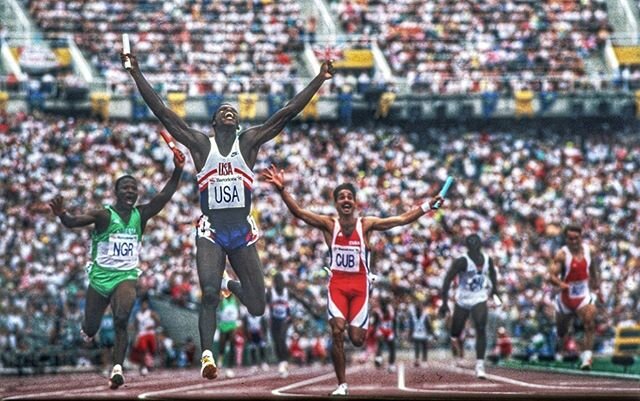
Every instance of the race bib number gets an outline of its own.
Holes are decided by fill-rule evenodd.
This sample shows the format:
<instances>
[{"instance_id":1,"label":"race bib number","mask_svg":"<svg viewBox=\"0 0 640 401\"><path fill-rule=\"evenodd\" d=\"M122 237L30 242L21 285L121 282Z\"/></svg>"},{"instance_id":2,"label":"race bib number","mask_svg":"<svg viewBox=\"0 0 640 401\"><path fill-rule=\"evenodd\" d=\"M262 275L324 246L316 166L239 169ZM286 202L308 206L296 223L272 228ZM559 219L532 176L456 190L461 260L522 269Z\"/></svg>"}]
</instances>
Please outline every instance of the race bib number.
<instances>
[{"instance_id":1,"label":"race bib number","mask_svg":"<svg viewBox=\"0 0 640 401\"><path fill-rule=\"evenodd\" d=\"M359 255L359 248L351 247L347 247L333 246L333 252L334 250L332 269L340 271L355 273L359 271L359 264L360 260Z\"/></svg>"},{"instance_id":2,"label":"race bib number","mask_svg":"<svg viewBox=\"0 0 640 401\"><path fill-rule=\"evenodd\" d=\"M137 235L119 233L109 235L108 255L114 259L128 261L137 261L138 257L138 240Z\"/></svg>"},{"instance_id":3,"label":"race bib number","mask_svg":"<svg viewBox=\"0 0 640 401\"><path fill-rule=\"evenodd\" d=\"M278 304L273 306L273 310L272 311L273 317L279 319L283 319L287 317L288 307L285 305Z\"/></svg>"},{"instance_id":4,"label":"race bib number","mask_svg":"<svg viewBox=\"0 0 640 401\"><path fill-rule=\"evenodd\" d=\"M586 296L588 291L587 281L580 281L582 282L577 282L569 283L569 297L572 298L582 298Z\"/></svg>"},{"instance_id":5,"label":"race bib number","mask_svg":"<svg viewBox=\"0 0 640 401\"><path fill-rule=\"evenodd\" d=\"M478 274L472 277L472 278L468 280L468 287L470 291L475 292L479 291L483 289L485 285L485 279L484 275Z\"/></svg>"},{"instance_id":6,"label":"race bib number","mask_svg":"<svg viewBox=\"0 0 640 401\"><path fill-rule=\"evenodd\" d=\"M210 178L208 186L208 207L213 210L231 208L239 208L245 206L245 195L244 191L243 180L240 175L229 175L227 176L214 176Z\"/></svg>"}]
</instances>

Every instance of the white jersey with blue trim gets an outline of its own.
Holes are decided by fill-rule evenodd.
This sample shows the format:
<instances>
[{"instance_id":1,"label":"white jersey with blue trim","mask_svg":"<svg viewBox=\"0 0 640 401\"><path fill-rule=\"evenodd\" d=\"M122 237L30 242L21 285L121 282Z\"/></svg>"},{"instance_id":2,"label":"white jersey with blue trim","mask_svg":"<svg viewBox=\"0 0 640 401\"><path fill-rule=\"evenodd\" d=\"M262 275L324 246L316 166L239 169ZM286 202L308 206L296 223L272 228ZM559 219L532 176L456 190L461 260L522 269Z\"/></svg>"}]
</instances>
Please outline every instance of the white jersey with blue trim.
<instances>
[{"instance_id":1,"label":"white jersey with blue trim","mask_svg":"<svg viewBox=\"0 0 640 401\"><path fill-rule=\"evenodd\" d=\"M213 221L244 221L249 214L251 207L251 195L255 175L242 156L239 144L239 136L235 139L228 156L221 155L214 137L210 137L211 146L209 154L203 168L196 174L200 196L200 203L202 211L205 215L214 215Z\"/></svg>"},{"instance_id":2,"label":"white jersey with blue trim","mask_svg":"<svg viewBox=\"0 0 640 401\"><path fill-rule=\"evenodd\" d=\"M467 261L467 268L463 273L459 274L458 281L458 285L456 293L456 303L462 307L469 308L479 303L487 301L492 288L492 284L488 274L489 270L489 258L486 254L482 253L484 262L480 271L474 261L470 258L468 254L463 255Z\"/></svg>"},{"instance_id":3,"label":"white jersey with blue trim","mask_svg":"<svg viewBox=\"0 0 640 401\"><path fill-rule=\"evenodd\" d=\"M287 288L284 288L282 294L278 294L275 288L271 288L270 314L272 318L278 320L282 320L286 319L289 315L289 296Z\"/></svg>"}]
</instances>

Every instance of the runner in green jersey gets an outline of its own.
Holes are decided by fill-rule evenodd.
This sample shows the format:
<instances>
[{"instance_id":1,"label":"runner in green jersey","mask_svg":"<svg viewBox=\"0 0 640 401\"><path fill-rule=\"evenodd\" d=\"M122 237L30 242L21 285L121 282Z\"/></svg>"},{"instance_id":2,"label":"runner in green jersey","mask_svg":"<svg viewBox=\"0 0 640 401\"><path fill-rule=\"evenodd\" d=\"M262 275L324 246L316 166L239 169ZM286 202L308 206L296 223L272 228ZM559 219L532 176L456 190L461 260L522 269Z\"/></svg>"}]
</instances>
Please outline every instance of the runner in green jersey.
<instances>
[{"instance_id":1,"label":"runner in green jersey","mask_svg":"<svg viewBox=\"0 0 640 401\"><path fill-rule=\"evenodd\" d=\"M53 213L58 216L65 227L72 228L88 226L93 224L91 257L92 261L88 268L89 286L87 293L84 319L82 325L82 334L88 341L97 333L106 308L109 304L112 308L115 331L115 341L112 359L114 364L109 381L110 388L115 389L125 383L122 368L128 343L127 323L136 297L136 286L139 273L139 253L142 235L148 220L159 213L176 191L185 162L185 155L179 150L174 158L175 168L170 179L161 191L146 204L135 206L138 196L138 182L133 176L125 175L117 179L115 185L116 202L114 206L109 206L74 215L67 213L62 196L58 195L49 203Z\"/></svg>"}]
</instances>

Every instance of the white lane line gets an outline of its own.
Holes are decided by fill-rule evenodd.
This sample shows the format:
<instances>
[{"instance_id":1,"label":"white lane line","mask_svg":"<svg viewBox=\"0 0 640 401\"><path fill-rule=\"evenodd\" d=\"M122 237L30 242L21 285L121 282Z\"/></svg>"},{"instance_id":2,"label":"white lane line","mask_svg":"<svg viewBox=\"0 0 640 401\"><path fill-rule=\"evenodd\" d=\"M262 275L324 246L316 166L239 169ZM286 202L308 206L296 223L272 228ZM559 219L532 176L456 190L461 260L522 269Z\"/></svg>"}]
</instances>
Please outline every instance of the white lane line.
<instances>
[{"instance_id":1,"label":"white lane line","mask_svg":"<svg viewBox=\"0 0 640 401\"><path fill-rule=\"evenodd\" d=\"M277 396L292 397L309 396L309 394L305 394L301 393L298 394L294 393L284 393L287 391L300 387L302 387L319 382L330 379L335 376L335 372L330 372L323 375L312 378L298 382L295 382L285 386L275 389L271 391L272 394ZM349 369L348 368L346 374L348 375L356 373L363 369L364 369L365 365L359 365Z\"/></svg>"},{"instance_id":2,"label":"white lane line","mask_svg":"<svg viewBox=\"0 0 640 401\"><path fill-rule=\"evenodd\" d=\"M550 385L531 383L492 374L487 374L487 379L528 388L566 391L573 390L567 386L555 385ZM440 391L435 390L412 388L406 387L404 369L404 365L401 365L398 376L398 388L404 391L431 393ZM440 369L452 372L473 376L475 374L472 370L460 368L437 362L432 362L432 366L436 366ZM635 389L626 387L612 387L608 386L602 387L595 387L589 386L583 389L589 391L635 391ZM486 392L474 391L466 391L462 390L456 392L466 394L486 394ZM496 392L492 391L491 394L522 394L519 392ZM583 386L589 383L582 383Z\"/></svg>"},{"instance_id":3,"label":"white lane line","mask_svg":"<svg viewBox=\"0 0 640 401\"><path fill-rule=\"evenodd\" d=\"M227 380L209 381L202 383L156 391L143 393L138 395L138 399L151 399L155 397L178 392L185 392L209 388L213 388L221 386L231 385L240 382L246 382L247 379L257 379L274 378L280 376L275 372L248 376L239 377Z\"/></svg>"},{"instance_id":4,"label":"white lane line","mask_svg":"<svg viewBox=\"0 0 640 401\"><path fill-rule=\"evenodd\" d=\"M64 390L52 391L36 393L17 395L6 397L2 400L11 400L29 398L48 398L58 396L63 396L69 394L75 393L90 392L94 393L95 391L106 390L108 386L105 383L105 385L69 390Z\"/></svg>"}]
</instances>

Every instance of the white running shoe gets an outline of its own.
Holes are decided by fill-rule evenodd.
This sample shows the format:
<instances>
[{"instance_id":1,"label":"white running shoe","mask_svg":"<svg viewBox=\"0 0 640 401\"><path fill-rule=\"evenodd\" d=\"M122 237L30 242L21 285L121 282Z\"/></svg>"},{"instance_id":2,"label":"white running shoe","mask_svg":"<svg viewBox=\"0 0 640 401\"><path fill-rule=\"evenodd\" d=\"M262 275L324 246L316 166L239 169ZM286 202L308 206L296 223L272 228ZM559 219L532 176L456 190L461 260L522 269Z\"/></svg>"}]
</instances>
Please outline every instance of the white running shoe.
<instances>
[{"instance_id":1,"label":"white running shoe","mask_svg":"<svg viewBox=\"0 0 640 401\"><path fill-rule=\"evenodd\" d=\"M379 368L380 367L382 366L383 361L383 357L381 356L376 356L374 359L374 365Z\"/></svg>"},{"instance_id":2,"label":"white running shoe","mask_svg":"<svg viewBox=\"0 0 640 401\"><path fill-rule=\"evenodd\" d=\"M235 372L231 369L226 369L225 372L225 377L228 378L234 378L235 376Z\"/></svg>"},{"instance_id":3,"label":"white running shoe","mask_svg":"<svg viewBox=\"0 0 640 401\"><path fill-rule=\"evenodd\" d=\"M221 285L221 294L223 298L228 298L233 293L228 289L228 284L231 279L226 270L224 270Z\"/></svg>"},{"instance_id":4,"label":"white running shoe","mask_svg":"<svg viewBox=\"0 0 640 401\"><path fill-rule=\"evenodd\" d=\"M583 370L591 370L592 360L592 351L589 350L585 351L581 354L581 364L580 369Z\"/></svg>"},{"instance_id":5,"label":"white running shoe","mask_svg":"<svg viewBox=\"0 0 640 401\"><path fill-rule=\"evenodd\" d=\"M347 383L343 383L336 387L338 388L331 393L329 394L332 396L345 396L349 394L348 390L348 386Z\"/></svg>"},{"instance_id":6,"label":"white running shoe","mask_svg":"<svg viewBox=\"0 0 640 401\"><path fill-rule=\"evenodd\" d=\"M388 372L390 373L394 373L396 372L396 368L395 364L392 364L388 366Z\"/></svg>"},{"instance_id":7,"label":"white running shoe","mask_svg":"<svg viewBox=\"0 0 640 401\"><path fill-rule=\"evenodd\" d=\"M124 383L124 379L122 366L119 364L115 364L111 372L111 374L109 382L109 387L114 390L123 385Z\"/></svg>"},{"instance_id":8,"label":"white running shoe","mask_svg":"<svg viewBox=\"0 0 640 401\"><path fill-rule=\"evenodd\" d=\"M269 371L269 365L265 362L264 361L261 365L261 369L266 372L267 371Z\"/></svg>"},{"instance_id":9,"label":"white running shoe","mask_svg":"<svg viewBox=\"0 0 640 401\"><path fill-rule=\"evenodd\" d=\"M478 379L486 379L486 375L484 365L484 360L477 360L476 363L475 370L475 374Z\"/></svg>"},{"instance_id":10,"label":"white running shoe","mask_svg":"<svg viewBox=\"0 0 640 401\"><path fill-rule=\"evenodd\" d=\"M216 365L211 350L205 350L202 354L201 361L202 365L201 370L201 377L211 380L216 378L218 369Z\"/></svg>"},{"instance_id":11,"label":"white running shoe","mask_svg":"<svg viewBox=\"0 0 640 401\"><path fill-rule=\"evenodd\" d=\"M141 377L142 376L147 376L149 372L148 368L145 366L143 366L140 370Z\"/></svg>"},{"instance_id":12,"label":"white running shoe","mask_svg":"<svg viewBox=\"0 0 640 401\"><path fill-rule=\"evenodd\" d=\"M283 361L279 363L278 370L279 373L281 378L287 378L289 374L288 369L288 363L287 361Z\"/></svg>"}]
</instances>

